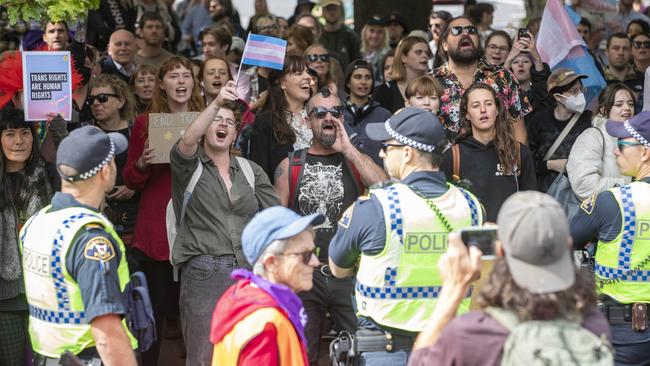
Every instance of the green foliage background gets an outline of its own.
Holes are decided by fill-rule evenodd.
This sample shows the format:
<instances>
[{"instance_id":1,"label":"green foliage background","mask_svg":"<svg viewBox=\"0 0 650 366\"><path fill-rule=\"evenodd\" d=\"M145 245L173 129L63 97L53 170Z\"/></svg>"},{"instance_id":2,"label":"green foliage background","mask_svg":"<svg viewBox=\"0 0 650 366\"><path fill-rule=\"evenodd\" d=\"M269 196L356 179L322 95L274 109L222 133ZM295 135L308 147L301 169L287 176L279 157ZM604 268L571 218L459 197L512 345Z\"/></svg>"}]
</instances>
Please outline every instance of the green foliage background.
<instances>
[{"instance_id":1,"label":"green foliage background","mask_svg":"<svg viewBox=\"0 0 650 366\"><path fill-rule=\"evenodd\" d=\"M55 22L62 21L73 22L85 17L88 10L95 9L99 7L100 0L0 0L0 4L7 7L10 23L14 24L19 20L27 21L32 20L40 21L43 19L48 19Z\"/></svg>"}]
</instances>

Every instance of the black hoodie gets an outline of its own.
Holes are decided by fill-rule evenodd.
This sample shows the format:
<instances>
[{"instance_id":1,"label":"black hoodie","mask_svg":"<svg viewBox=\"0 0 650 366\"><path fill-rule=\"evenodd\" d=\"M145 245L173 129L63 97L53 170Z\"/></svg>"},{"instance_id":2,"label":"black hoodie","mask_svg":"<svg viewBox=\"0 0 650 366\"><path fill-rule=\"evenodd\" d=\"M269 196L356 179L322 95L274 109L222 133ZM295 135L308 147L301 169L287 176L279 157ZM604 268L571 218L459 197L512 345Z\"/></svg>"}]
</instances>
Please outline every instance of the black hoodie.
<instances>
[{"instance_id":1,"label":"black hoodie","mask_svg":"<svg viewBox=\"0 0 650 366\"><path fill-rule=\"evenodd\" d=\"M496 222L498 211L505 200L512 194L520 190L536 190L537 186L533 160L529 150L525 145L520 144L520 167L518 176L504 175L500 164L494 143L490 142L485 145L470 136L457 142L460 147L460 178L469 180L472 185L469 190L478 197L483 205L486 213L485 221ZM444 152L440 170L446 174L448 181L451 181L453 167L452 148Z\"/></svg>"}]
</instances>

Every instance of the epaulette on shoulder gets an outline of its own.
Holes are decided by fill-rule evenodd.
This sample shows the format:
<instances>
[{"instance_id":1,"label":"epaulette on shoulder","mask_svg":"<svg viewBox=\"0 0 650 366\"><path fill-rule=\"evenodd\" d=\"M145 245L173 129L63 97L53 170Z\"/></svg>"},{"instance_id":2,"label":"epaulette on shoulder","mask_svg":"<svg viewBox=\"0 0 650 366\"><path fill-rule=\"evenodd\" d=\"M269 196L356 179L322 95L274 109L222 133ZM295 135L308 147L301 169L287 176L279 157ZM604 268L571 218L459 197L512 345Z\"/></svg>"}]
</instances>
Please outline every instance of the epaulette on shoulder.
<instances>
[{"instance_id":1,"label":"epaulette on shoulder","mask_svg":"<svg viewBox=\"0 0 650 366\"><path fill-rule=\"evenodd\" d=\"M90 231L98 229L101 230L105 229L104 228L102 225L95 223L90 223L84 226L84 227L86 231Z\"/></svg>"},{"instance_id":2,"label":"epaulette on shoulder","mask_svg":"<svg viewBox=\"0 0 650 366\"><path fill-rule=\"evenodd\" d=\"M396 182L396 181L391 180L388 180L374 184L369 187L369 189L381 189L389 187L397 183Z\"/></svg>"}]
</instances>

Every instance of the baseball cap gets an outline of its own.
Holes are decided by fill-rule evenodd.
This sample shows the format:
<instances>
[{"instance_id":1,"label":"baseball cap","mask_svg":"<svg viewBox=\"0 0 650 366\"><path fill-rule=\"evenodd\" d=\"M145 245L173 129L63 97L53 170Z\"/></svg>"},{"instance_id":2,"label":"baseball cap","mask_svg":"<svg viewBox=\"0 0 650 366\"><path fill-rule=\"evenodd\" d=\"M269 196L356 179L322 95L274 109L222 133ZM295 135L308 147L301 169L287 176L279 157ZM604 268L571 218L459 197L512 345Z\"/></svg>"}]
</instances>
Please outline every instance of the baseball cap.
<instances>
[{"instance_id":1,"label":"baseball cap","mask_svg":"<svg viewBox=\"0 0 650 366\"><path fill-rule=\"evenodd\" d=\"M394 139L401 143L426 152L433 152L438 144L447 139L445 131L437 117L433 114L427 111L413 107L407 107L399 110L384 123L370 123L366 125L366 133L371 140L378 141L383 141Z\"/></svg>"},{"instance_id":2,"label":"baseball cap","mask_svg":"<svg viewBox=\"0 0 650 366\"><path fill-rule=\"evenodd\" d=\"M351 62L347 66L344 79L344 88L346 93L349 93L349 88L347 85L354 71L360 69L365 69L369 71L371 76L373 80L371 86L374 84L374 78L372 65L363 59L358 59ZM372 90L369 92L372 93Z\"/></svg>"},{"instance_id":3,"label":"baseball cap","mask_svg":"<svg viewBox=\"0 0 650 366\"><path fill-rule=\"evenodd\" d=\"M409 30L406 22L402 15L398 12L391 12L390 14L385 17L384 21L386 25L388 25L392 23L396 23L400 25L404 28L404 34L407 34Z\"/></svg>"},{"instance_id":4,"label":"baseball cap","mask_svg":"<svg viewBox=\"0 0 650 366\"><path fill-rule=\"evenodd\" d=\"M378 15L373 15L373 16L369 18L369 19L366 23L366 25L373 25L382 26L386 26L386 24L382 18Z\"/></svg>"},{"instance_id":5,"label":"baseball cap","mask_svg":"<svg viewBox=\"0 0 650 366\"><path fill-rule=\"evenodd\" d=\"M554 89L564 86L572 84L576 80L587 78L589 77L584 74L577 74L574 70L567 68L560 68L553 71L549 77L547 81L547 91L549 92Z\"/></svg>"},{"instance_id":6,"label":"baseball cap","mask_svg":"<svg viewBox=\"0 0 650 366\"><path fill-rule=\"evenodd\" d=\"M342 6L342 1L340 0L321 0L320 5L323 8L328 7L326 6L333 5Z\"/></svg>"},{"instance_id":7,"label":"baseball cap","mask_svg":"<svg viewBox=\"0 0 650 366\"><path fill-rule=\"evenodd\" d=\"M119 133L106 133L96 126L89 125L74 130L65 138L61 142L58 148L56 158L56 163L57 169L61 178L67 181L74 182L89 179L95 175L118 154L126 151L128 144L126 137ZM65 165L76 170L79 174L73 176L69 176L61 172L59 168L60 165Z\"/></svg>"},{"instance_id":8,"label":"baseball cap","mask_svg":"<svg viewBox=\"0 0 650 366\"><path fill-rule=\"evenodd\" d=\"M606 131L612 136L618 138L628 138L632 137L644 145L645 147L650 149L650 111L644 111L629 119L629 120L622 123L616 121L608 120L606 124Z\"/></svg>"},{"instance_id":9,"label":"baseball cap","mask_svg":"<svg viewBox=\"0 0 650 366\"><path fill-rule=\"evenodd\" d=\"M516 284L532 293L539 294L551 293L566 290L575 283L575 269L568 243L570 233L566 214L558 202L550 196L541 192L529 191L514 193L505 201L500 210L497 217L498 235L503 247L507 264L511 274Z\"/></svg>"},{"instance_id":10,"label":"baseball cap","mask_svg":"<svg viewBox=\"0 0 650 366\"><path fill-rule=\"evenodd\" d=\"M321 214L313 214L305 216L301 216L288 208L281 206L274 206L257 213L245 227L242 233L242 244L244 253L250 264L254 264L255 262L268 246L276 240L288 239L300 233L310 225L319 224L324 222L325 216Z\"/></svg>"}]
</instances>

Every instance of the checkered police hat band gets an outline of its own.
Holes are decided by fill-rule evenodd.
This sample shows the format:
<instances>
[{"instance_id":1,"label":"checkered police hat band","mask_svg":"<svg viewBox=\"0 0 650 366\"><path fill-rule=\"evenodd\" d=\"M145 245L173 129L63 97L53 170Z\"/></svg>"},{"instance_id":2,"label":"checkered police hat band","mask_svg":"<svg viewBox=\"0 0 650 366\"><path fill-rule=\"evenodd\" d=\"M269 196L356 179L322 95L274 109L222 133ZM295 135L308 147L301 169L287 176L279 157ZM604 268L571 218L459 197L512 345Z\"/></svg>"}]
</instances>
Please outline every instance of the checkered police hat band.
<instances>
[{"instance_id":1,"label":"checkered police hat band","mask_svg":"<svg viewBox=\"0 0 650 366\"><path fill-rule=\"evenodd\" d=\"M628 133L638 141L644 145L645 147L650 149L650 143L630 125L629 121L625 121L627 122L624 122L624 127Z\"/></svg>"},{"instance_id":2,"label":"checkered police hat band","mask_svg":"<svg viewBox=\"0 0 650 366\"><path fill-rule=\"evenodd\" d=\"M390 125L389 120L387 120L384 125L387 132L392 138L401 143L420 150L428 152L432 152L435 150L435 146L426 144L419 142L413 140L396 132Z\"/></svg>"},{"instance_id":3,"label":"checkered police hat band","mask_svg":"<svg viewBox=\"0 0 650 366\"><path fill-rule=\"evenodd\" d=\"M79 174L75 176L68 176L63 174L59 171L60 175L67 181L71 182L75 182L89 179L99 173L100 170L112 160L115 154L115 144L110 140L110 149L108 154L103 161L102 161L96 166L90 170L86 172Z\"/></svg>"}]
</instances>

